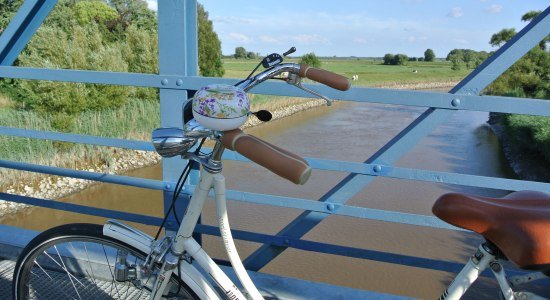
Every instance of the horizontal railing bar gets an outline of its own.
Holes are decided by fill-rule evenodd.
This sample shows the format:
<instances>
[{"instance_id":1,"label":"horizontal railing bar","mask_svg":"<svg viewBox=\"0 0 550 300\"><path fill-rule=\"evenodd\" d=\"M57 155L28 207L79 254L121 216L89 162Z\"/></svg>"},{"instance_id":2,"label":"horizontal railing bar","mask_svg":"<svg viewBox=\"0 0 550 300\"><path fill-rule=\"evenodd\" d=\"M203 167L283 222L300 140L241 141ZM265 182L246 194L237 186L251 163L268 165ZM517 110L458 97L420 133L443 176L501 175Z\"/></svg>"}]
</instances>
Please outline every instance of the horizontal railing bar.
<instances>
[{"instance_id":1,"label":"horizontal railing bar","mask_svg":"<svg viewBox=\"0 0 550 300\"><path fill-rule=\"evenodd\" d=\"M235 201L258 204L295 209L313 211L330 214L380 221L403 224L435 228L463 231L463 229L455 227L436 218L437 217L376 209L330 203L291 197L278 196L274 195L247 192L232 190L227 190L226 195L227 199ZM184 187L188 193L193 193L195 186L188 185ZM211 198L214 194L211 192Z\"/></svg>"},{"instance_id":2,"label":"horizontal railing bar","mask_svg":"<svg viewBox=\"0 0 550 300\"><path fill-rule=\"evenodd\" d=\"M386 166L375 164L368 164L357 162L352 162L312 158L305 158L312 168L322 170L345 172L401 179L405 179L441 183L480 187L515 191L529 189L550 192L550 184L546 183L473 175L404 168ZM99 137L87 135L25 129L0 126L0 135L6 135L19 137L51 140L103 146L114 147L146 151L155 151L151 142L121 139ZM223 156L224 159L239 161L250 162L248 159L232 151L226 151ZM373 168L377 166L381 168L381 172L375 172Z\"/></svg>"},{"instance_id":3,"label":"horizontal railing bar","mask_svg":"<svg viewBox=\"0 0 550 300\"><path fill-rule=\"evenodd\" d=\"M524 98L492 96L465 95L422 91L383 89L384 88L355 87L346 92L340 92L326 86L309 84L308 87L314 89L331 98L350 101L365 102L450 109L523 114L546 116L550 116L550 105L548 101ZM214 83L234 84L237 80L233 79L187 76L147 74L59 69L46 69L0 66L0 77L75 82L121 85L162 88L167 89L188 89L195 90L207 84ZM266 82L252 89L253 93L285 96L306 97L313 96L288 84L277 82Z\"/></svg>"},{"instance_id":4,"label":"horizontal railing bar","mask_svg":"<svg viewBox=\"0 0 550 300\"><path fill-rule=\"evenodd\" d=\"M75 143L93 145L123 148L136 150L149 151L154 151L154 148L151 142L132 140L113 138L101 137L89 135L68 133L63 133L50 131L46 131L27 129L0 126L0 135L4 135L27 138L50 140Z\"/></svg>"},{"instance_id":5,"label":"horizontal railing bar","mask_svg":"<svg viewBox=\"0 0 550 300\"><path fill-rule=\"evenodd\" d=\"M304 199L231 190L227 190L227 197L231 200L289 208L316 211L324 213L346 216L364 219L368 219L405 224L456 230L462 230L441 221L435 217L413 214L389 211L330 203ZM165 189L165 185L162 181L118 175L81 171L57 167L38 165L28 163L0 160L0 167L43 173L52 175L63 176L138 187L159 190ZM194 186L186 186L186 190L192 193Z\"/></svg>"},{"instance_id":6,"label":"horizontal railing bar","mask_svg":"<svg viewBox=\"0 0 550 300\"><path fill-rule=\"evenodd\" d=\"M454 173L405 168L387 166L383 165L331 160L312 158L306 158L311 167L315 169L330 171L346 172L365 175L408 180L412 180L447 184L468 186L512 191L527 190L535 190L550 193L550 183L537 182L484 176ZM32 164L28 163L0 160L0 167L2 167L60 176L64 176L111 183L135 186L153 189L162 189L163 182L146 179L100 173L81 171L56 167L51 167ZM247 162L251 161L235 152L225 152L223 159ZM377 172L374 170L377 166L381 170ZM46 134L41 137L48 137ZM147 142L137 142L145 144ZM1 134L2 127L0 127Z\"/></svg>"},{"instance_id":7,"label":"horizontal railing bar","mask_svg":"<svg viewBox=\"0 0 550 300\"><path fill-rule=\"evenodd\" d=\"M84 171L70 169L50 166L32 164L30 163L0 160L0 167L40 173L52 175L69 177L103 182L145 188L155 190L163 190L165 186L163 182L158 180L148 179L143 178L109 174Z\"/></svg>"},{"instance_id":8,"label":"horizontal railing bar","mask_svg":"<svg viewBox=\"0 0 550 300\"><path fill-rule=\"evenodd\" d=\"M161 218L138 214L120 211L116 211L108 209L99 208L76 204L61 202L51 199L44 199L17 195L0 192L0 200L8 201L30 205L65 211L76 213L108 218L112 218L154 226L160 226L162 220Z\"/></svg>"},{"instance_id":9,"label":"horizontal railing bar","mask_svg":"<svg viewBox=\"0 0 550 300\"><path fill-rule=\"evenodd\" d=\"M463 265L459 263L385 252L380 251L356 248L311 241L276 236L253 232L231 229L233 236L237 239L246 241L294 248L307 251L337 255L341 256L366 259L388 263L457 273L461 269ZM155 226L160 226L162 219L158 217L112 210L56 201L51 199L43 199L4 193L0 192L0 200L8 201L42 207L95 216L100 217L109 218ZM206 234L216 236L220 236L219 228L214 226L198 224L195 229L196 233ZM511 270L511 274L517 273L517 271Z\"/></svg>"},{"instance_id":10,"label":"horizontal railing bar","mask_svg":"<svg viewBox=\"0 0 550 300\"><path fill-rule=\"evenodd\" d=\"M505 190L514 191L525 190L530 189L550 193L550 183L501 178L464 174L445 172L406 168L396 167L377 164L370 164L358 162L341 161L315 158L305 158L313 169L343 172L391 178L439 183ZM249 159L233 151L226 151L223 156L223 159L247 162L251 162ZM376 172L375 168L381 168Z\"/></svg>"},{"instance_id":11,"label":"horizontal railing bar","mask_svg":"<svg viewBox=\"0 0 550 300\"><path fill-rule=\"evenodd\" d=\"M364 259L381 262L407 266L448 272L457 273L463 268L464 264L460 263L413 256L373 250L350 247L306 240L270 235L259 233L232 229L231 231L234 237L240 240L265 244L271 244L277 247L288 247L306 251L336 255L348 257ZM194 231L197 233L215 236L220 236L219 228L211 225L198 224ZM525 274L527 272L511 269L506 269L506 274L515 275ZM481 274L485 277L492 277L492 273L487 270Z\"/></svg>"},{"instance_id":12,"label":"horizontal railing bar","mask_svg":"<svg viewBox=\"0 0 550 300\"><path fill-rule=\"evenodd\" d=\"M425 170L394 167L388 167L382 166L381 176L391 178L421 181L464 186L497 189L510 191L533 190L550 193L550 183L511 179L483 176L466 174L443 172Z\"/></svg>"},{"instance_id":13,"label":"horizontal railing bar","mask_svg":"<svg viewBox=\"0 0 550 300\"><path fill-rule=\"evenodd\" d=\"M375 209L343 205L297 198L245 192L232 190L226 192L228 199L237 201L306 210L316 211L324 213L367 219L398 223L455 230L462 230L446 223L434 217ZM155 180L117 175L99 173L32 164L28 163L0 160L0 167L43 173L52 175L65 176L98 181L146 188L158 190L163 190L165 187L164 182ZM190 193L194 190L195 186L186 186L185 190Z\"/></svg>"}]
</instances>

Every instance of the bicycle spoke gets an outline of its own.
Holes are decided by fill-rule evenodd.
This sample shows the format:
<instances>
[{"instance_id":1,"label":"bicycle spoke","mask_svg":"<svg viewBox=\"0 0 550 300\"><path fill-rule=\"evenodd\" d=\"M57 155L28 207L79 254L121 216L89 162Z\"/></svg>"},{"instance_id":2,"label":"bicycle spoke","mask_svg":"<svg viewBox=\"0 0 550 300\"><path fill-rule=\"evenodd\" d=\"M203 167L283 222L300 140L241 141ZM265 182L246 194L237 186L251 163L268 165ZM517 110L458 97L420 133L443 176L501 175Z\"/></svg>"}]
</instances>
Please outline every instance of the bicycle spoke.
<instances>
[{"instance_id":1,"label":"bicycle spoke","mask_svg":"<svg viewBox=\"0 0 550 300\"><path fill-rule=\"evenodd\" d=\"M54 249L55 249L62 264L63 264L63 268L66 272L69 279L70 280L73 287L79 299L82 299L71 277L71 275L67 268L66 267L64 262L58 250L56 245L54 245Z\"/></svg>"},{"instance_id":2,"label":"bicycle spoke","mask_svg":"<svg viewBox=\"0 0 550 300\"><path fill-rule=\"evenodd\" d=\"M38 263L35 260L35 263L42 272L48 277L49 281L54 282L55 282L55 279L51 277L49 273ZM54 285L52 286L58 291L65 295L66 297L71 298L71 296L66 293L67 292ZM35 273L36 272L31 271L31 275L33 275L36 277L37 281L40 281L41 277L40 275ZM39 294L39 292L35 289L34 288L34 293L37 294ZM30 288L30 283L29 286Z\"/></svg>"},{"instance_id":3,"label":"bicycle spoke","mask_svg":"<svg viewBox=\"0 0 550 300\"><path fill-rule=\"evenodd\" d=\"M117 286L115 281L114 278L114 274L111 268L111 267L107 254L106 250L104 245L102 245L103 251L108 267L111 274L111 292L112 290L113 285L116 291L117 291L117 295L120 296L120 294L118 290L118 286Z\"/></svg>"}]
</instances>

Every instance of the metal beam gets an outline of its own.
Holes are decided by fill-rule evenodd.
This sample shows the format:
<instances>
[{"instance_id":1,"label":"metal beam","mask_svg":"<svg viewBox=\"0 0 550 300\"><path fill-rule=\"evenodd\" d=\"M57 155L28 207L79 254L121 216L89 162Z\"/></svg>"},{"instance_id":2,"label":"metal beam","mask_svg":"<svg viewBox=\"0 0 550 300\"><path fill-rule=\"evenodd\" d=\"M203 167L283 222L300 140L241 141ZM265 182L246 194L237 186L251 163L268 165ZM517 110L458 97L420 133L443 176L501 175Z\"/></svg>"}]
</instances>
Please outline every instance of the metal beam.
<instances>
[{"instance_id":1,"label":"metal beam","mask_svg":"<svg viewBox=\"0 0 550 300\"><path fill-rule=\"evenodd\" d=\"M180 1L176 0L164 0L158 2L159 36L159 67L160 75L167 74L175 74L182 77L198 75L197 2L193 0ZM188 98L187 90L167 89L160 89L160 98L161 126L182 127L182 105ZM186 161L178 157L162 159L163 182L176 182L185 165ZM170 206L173 194L167 190L164 194L165 214ZM167 230L177 230L174 214L170 214L167 224ZM184 212L188 201L181 201L175 206L175 211ZM176 81L175 85L181 85L183 81ZM166 85L170 83L165 81Z\"/></svg>"},{"instance_id":2,"label":"metal beam","mask_svg":"<svg viewBox=\"0 0 550 300\"><path fill-rule=\"evenodd\" d=\"M505 45L494 54L491 58L481 65L449 92L455 94L477 94L504 72L515 62L547 36L550 30L550 7L549 7ZM420 140L451 116L452 111L448 110L430 108L416 120L371 157L364 163L381 163L390 165L398 159ZM354 174L350 174L326 194L321 197L318 201L338 203L345 203L371 182L374 177ZM329 215L311 211L305 211L276 235L297 238L301 237L312 229ZM259 270L284 251L287 247L281 246L263 245L243 261L247 268L255 271Z\"/></svg>"},{"instance_id":3,"label":"metal beam","mask_svg":"<svg viewBox=\"0 0 550 300\"><path fill-rule=\"evenodd\" d=\"M0 65L7 66L12 65L21 52L25 47L57 2L57 0L27 0L22 5L0 37Z\"/></svg>"},{"instance_id":4,"label":"metal beam","mask_svg":"<svg viewBox=\"0 0 550 300\"><path fill-rule=\"evenodd\" d=\"M456 95L446 93L406 90L393 90L378 88L360 87L352 89L346 92L341 92L325 86L316 84L307 84L306 87L318 91L331 98L350 101L439 108L455 110L465 110L524 114L550 116L550 102L545 100L494 96L486 95L482 96L466 94ZM237 79L212 78L164 74L160 75L150 74L115 72L57 69L46 69L19 67L12 67L0 66L0 77L24 79L59 81L66 82L79 82L100 84L134 86L158 88L164 90L195 90L207 84L216 83L232 84L236 83ZM300 97L311 97L311 95L288 84L277 82L266 82L253 89L253 93L272 95L278 95Z\"/></svg>"},{"instance_id":5,"label":"metal beam","mask_svg":"<svg viewBox=\"0 0 550 300\"><path fill-rule=\"evenodd\" d=\"M84 144L102 146L114 147L137 150L148 151L154 151L153 145L149 142L134 140L101 137L88 135L56 132L7 127L0 125L0 135L47 140L51 140Z\"/></svg>"}]
</instances>

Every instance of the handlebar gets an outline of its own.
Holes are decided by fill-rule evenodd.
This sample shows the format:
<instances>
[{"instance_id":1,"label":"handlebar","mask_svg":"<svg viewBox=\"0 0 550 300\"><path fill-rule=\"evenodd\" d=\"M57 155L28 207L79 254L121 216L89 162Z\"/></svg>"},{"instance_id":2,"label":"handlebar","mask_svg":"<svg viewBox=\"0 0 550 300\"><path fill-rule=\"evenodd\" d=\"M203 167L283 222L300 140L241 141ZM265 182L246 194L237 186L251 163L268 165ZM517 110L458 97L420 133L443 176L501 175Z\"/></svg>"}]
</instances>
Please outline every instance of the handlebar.
<instances>
[{"instance_id":1,"label":"handlebar","mask_svg":"<svg viewBox=\"0 0 550 300\"><path fill-rule=\"evenodd\" d=\"M307 78L344 92L351 87L351 82L346 77L326 70L314 68L304 64L301 65L293 63L283 63L266 70L249 79L240 82L237 86L241 88L245 91L248 91L259 84L269 79L271 79L285 72L297 75L301 78Z\"/></svg>"},{"instance_id":2,"label":"handlebar","mask_svg":"<svg viewBox=\"0 0 550 300\"><path fill-rule=\"evenodd\" d=\"M326 85L333 88L341 91L345 91L349 89L351 85L351 83L347 78L343 76L326 70L314 68L309 66L305 64L300 65L299 76L303 78L304 77Z\"/></svg>"},{"instance_id":3,"label":"handlebar","mask_svg":"<svg viewBox=\"0 0 550 300\"><path fill-rule=\"evenodd\" d=\"M311 175L311 168L305 160L299 156L288 151L280 148L251 135L246 134L239 129L226 131L220 140L223 145L228 149L236 151L246 157L276 174L296 184L304 185Z\"/></svg>"}]
</instances>

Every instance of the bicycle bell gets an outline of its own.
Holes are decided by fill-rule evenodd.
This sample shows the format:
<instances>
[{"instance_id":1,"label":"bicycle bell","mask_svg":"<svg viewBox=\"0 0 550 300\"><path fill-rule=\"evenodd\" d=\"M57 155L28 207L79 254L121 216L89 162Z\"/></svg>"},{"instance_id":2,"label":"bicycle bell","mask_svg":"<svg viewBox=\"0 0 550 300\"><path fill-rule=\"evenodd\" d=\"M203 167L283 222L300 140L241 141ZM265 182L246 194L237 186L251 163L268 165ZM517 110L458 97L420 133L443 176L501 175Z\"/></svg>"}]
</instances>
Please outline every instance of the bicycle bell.
<instances>
[{"instance_id":1,"label":"bicycle bell","mask_svg":"<svg viewBox=\"0 0 550 300\"><path fill-rule=\"evenodd\" d=\"M219 84L213 84L203 87L197 91L193 97L192 110L193 116L198 123L208 129L220 131L225 131L235 129L244 124L248 117L250 109L250 101L243 89L231 85Z\"/></svg>"}]
</instances>

